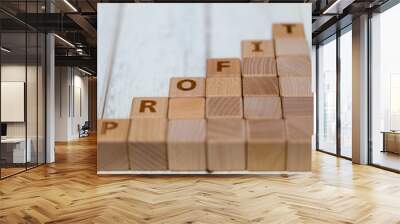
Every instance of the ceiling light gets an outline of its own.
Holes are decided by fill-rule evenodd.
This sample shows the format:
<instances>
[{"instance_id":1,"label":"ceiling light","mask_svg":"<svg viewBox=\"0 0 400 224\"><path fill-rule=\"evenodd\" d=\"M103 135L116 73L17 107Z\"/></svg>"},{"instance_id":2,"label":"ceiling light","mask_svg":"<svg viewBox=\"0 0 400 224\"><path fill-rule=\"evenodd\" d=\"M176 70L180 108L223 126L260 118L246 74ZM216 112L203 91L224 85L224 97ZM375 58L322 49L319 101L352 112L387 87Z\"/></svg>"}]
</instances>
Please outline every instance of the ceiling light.
<instances>
[{"instance_id":1,"label":"ceiling light","mask_svg":"<svg viewBox=\"0 0 400 224\"><path fill-rule=\"evenodd\" d=\"M67 4L74 12L78 12L78 10L67 0L63 0L65 4Z\"/></svg>"},{"instance_id":2,"label":"ceiling light","mask_svg":"<svg viewBox=\"0 0 400 224\"><path fill-rule=\"evenodd\" d=\"M93 74L85 70L78 67L78 70L90 76L94 75Z\"/></svg>"},{"instance_id":3,"label":"ceiling light","mask_svg":"<svg viewBox=\"0 0 400 224\"><path fill-rule=\"evenodd\" d=\"M73 48L75 48L75 45L65 39L60 36L56 34L53 35L58 38L58 39L62 41L66 44Z\"/></svg>"},{"instance_id":4,"label":"ceiling light","mask_svg":"<svg viewBox=\"0 0 400 224\"><path fill-rule=\"evenodd\" d=\"M12 51L4 47L1 47L1 51L3 51L7 53L10 53Z\"/></svg>"}]
</instances>

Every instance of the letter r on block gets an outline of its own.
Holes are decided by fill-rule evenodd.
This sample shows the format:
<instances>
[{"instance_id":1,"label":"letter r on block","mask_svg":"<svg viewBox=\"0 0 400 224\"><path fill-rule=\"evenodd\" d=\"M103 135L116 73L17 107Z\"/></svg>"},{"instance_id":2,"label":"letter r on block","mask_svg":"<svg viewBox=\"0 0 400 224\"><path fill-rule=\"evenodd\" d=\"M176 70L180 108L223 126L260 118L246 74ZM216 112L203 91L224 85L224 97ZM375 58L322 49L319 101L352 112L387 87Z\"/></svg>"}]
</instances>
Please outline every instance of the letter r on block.
<instances>
[{"instance_id":1,"label":"letter r on block","mask_svg":"<svg viewBox=\"0 0 400 224\"><path fill-rule=\"evenodd\" d=\"M146 112L146 109L148 109L148 111L152 113L157 112L155 108L155 106L157 103L156 101L152 100L142 100L140 104L140 112L142 113Z\"/></svg>"}]
</instances>

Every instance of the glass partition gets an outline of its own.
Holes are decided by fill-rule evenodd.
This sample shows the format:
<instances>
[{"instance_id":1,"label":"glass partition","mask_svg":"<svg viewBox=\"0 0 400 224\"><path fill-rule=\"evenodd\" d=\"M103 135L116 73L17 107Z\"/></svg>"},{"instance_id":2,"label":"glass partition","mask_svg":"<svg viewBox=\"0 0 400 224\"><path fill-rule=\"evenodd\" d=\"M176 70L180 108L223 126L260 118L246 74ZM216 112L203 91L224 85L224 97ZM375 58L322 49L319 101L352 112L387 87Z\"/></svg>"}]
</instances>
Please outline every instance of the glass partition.
<instances>
[{"instance_id":1,"label":"glass partition","mask_svg":"<svg viewBox=\"0 0 400 224\"><path fill-rule=\"evenodd\" d=\"M337 78L336 69L336 39L334 36L331 40L319 45L318 52L318 103L317 101L318 109L318 134L317 132L318 150L336 154L336 76Z\"/></svg>"},{"instance_id":2,"label":"glass partition","mask_svg":"<svg viewBox=\"0 0 400 224\"><path fill-rule=\"evenodd\" d=\"M0 151L0 177L1 179L18 173L45 163L45 63L46 57L45 46L46 42L45 35L34 28L29 26L7 14L0 12L0 45L1 49L0 60L0 79L1 83L0 88L1 92L0 103L1 138ZM42 12L43 10L44 1L19 1L17 9L15 2L1 2L0 6L9 9L15 9L17 14L27 12L31 13ZM8 25L12 22L12 26Z\"/></svg>"},{"instance_id":3,"label":"glass partition","mask_svg":"<svg viewBox=\"0 0 400 224\"><path fill-rule=\"evenodd\" d=\"M398 58L398 54L400 51L400 32L393 28L398 26L398 21L400 21L400 5L396 5L388 10L373 16L371 20L372 38L372 50L371 97L370 101L371 107L370 116L371 124L370 129L372 145L371 153L370 157L372 164L395 170L400 171L400 64Z\"/></svg>"},{"instance_id":4,"label":"glass partition","mask_svg":"<svg viewBox=\"0 0 400 224\"><path fill-rule=\"evenodd\" d=\"M341 155L348 158L352 158L352 37L351 26L349 26L340 37L340 102L340 145L340 151Z\"/></svg>"},{"instance_id":5,"label":"glass partition","mask_svg":"<svg viewBox=\"0 0 400 224\"><path fill-rule=\"evenodd\" d=\"M26 79L27 69L26 60L27 56L26 47L26 32L20 32L18 33L1 33L1 40L2 51L1 62L1 104L0 108L1 112L1 124L2 128L1 145L1 162L2 160L1 173L2 177L6 177L25 170L26 168L26 163L31 161L31 151L25 149L30 148L26 141L26 101Z\"/></svg>"}]
</instances>

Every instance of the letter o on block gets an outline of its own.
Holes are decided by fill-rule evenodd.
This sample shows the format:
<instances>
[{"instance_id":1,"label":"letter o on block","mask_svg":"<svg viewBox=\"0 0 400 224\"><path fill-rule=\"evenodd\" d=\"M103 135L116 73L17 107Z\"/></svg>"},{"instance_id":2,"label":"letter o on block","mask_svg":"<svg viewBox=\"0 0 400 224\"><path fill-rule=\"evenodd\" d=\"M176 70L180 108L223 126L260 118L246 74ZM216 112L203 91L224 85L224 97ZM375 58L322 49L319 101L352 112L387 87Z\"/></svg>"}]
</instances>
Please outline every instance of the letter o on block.
<instances>
[{"instance_id":1,"label":"letter o on block","mask_svg":"<svg viewBox=\"0 0 400 224\"><path fill-rule=\"evenodd\" d=\"M170 79L170 82L169 97L173 98L184 97L204 97L205 95L205 79L201 77L174 77Z\"/></svg>"},{"instance_id":2,"label":"letter o on block","mask_svg":"<svg viewBox=\"0 0 400 224\"><path fill-rule=\"evenodd\" d=\"M180 80L177 84L177 88L183 91L187 91L192 90L197 87L195 86L197 85L195 81L190 79L182 79L184 80Z\"/></svg>"}]
</instances>

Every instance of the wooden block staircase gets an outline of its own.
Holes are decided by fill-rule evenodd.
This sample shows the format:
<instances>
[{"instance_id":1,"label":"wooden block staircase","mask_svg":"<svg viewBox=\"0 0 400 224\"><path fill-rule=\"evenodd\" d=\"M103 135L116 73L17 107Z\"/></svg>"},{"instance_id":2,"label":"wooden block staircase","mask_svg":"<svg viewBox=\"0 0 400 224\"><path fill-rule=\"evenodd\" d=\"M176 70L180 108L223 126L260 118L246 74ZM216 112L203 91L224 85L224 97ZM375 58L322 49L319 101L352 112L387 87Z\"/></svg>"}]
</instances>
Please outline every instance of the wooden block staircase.
<instances>
[{"instance_id":1,"label":"wooden block staircase","mask_svg":"<svg viewBox=\"0 0 400 224\"><path fill-rule=\"evenodd\" d=\"M98 145L98 173L135 174L230 173L234 174L253 173L286 173L311 171L311 138L313 131L313 95L311 89L311 65L309 52L302 24L273 24L273 40L242 40L242 58L215 58L207 60L206 77L174 77L170 79L169 97L155 97L133 98L130 119L115 119L99 120Z\"/></svg>"}]
</instances>

